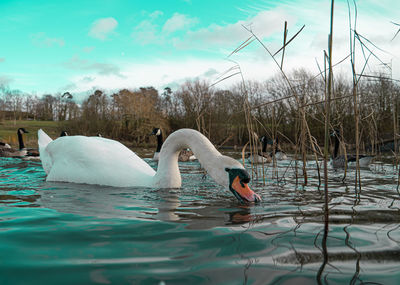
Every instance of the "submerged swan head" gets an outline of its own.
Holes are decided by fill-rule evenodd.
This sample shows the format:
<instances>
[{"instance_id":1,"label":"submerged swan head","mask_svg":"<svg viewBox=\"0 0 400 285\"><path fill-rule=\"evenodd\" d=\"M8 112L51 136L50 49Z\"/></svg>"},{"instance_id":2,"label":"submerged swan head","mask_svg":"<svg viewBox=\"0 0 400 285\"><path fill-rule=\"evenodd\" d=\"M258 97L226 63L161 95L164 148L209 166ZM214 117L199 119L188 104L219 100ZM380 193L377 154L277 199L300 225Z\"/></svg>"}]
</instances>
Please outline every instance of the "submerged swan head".
<instances>
[{"instance_id":1,"label":"submerged swan head","mask_svg":"<svg viewBox=\"0 0 400 285\"><path fill-rule=\"evenodd\" d=\"M261 200L260 196L250 189L248 185L250 181L250 177L246 170L237 168L232 169L226 168L225 170L229 175L229 189L240 202L260 202Z\"/></svg>"}]
</instances>

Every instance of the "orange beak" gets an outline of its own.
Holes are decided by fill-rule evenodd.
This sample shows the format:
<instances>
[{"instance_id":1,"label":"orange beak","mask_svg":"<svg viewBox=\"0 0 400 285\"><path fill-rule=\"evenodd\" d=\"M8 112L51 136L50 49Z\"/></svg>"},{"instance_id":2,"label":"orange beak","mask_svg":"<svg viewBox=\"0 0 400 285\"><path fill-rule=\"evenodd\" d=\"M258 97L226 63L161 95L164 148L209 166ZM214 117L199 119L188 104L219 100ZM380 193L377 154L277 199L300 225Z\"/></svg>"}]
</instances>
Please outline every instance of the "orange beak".
<instances>
[{"instance_id":1,"label":"orange beak","mask_svg":"<svg viewBox=\"0 0 400 285\"><path fill-rule=\"evenodd\" d=\"M239 176L237 176L233 181L231 185L231 190L234 190L234 192L232 191L236 197L240 200L244 200L250 202L257 202L261 201L261 199L259 195L258 195L253 191L249 188L248 184L241 181Z\"/></svg>"}]
</instances>

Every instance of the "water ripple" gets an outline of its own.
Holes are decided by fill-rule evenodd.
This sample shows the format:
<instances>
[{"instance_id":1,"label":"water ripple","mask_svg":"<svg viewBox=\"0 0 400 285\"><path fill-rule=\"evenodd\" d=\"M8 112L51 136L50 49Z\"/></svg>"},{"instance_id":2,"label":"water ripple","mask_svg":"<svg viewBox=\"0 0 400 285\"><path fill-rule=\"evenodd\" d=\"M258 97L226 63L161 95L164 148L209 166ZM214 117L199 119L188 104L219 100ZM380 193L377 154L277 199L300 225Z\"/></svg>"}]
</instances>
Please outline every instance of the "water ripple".
<instances>
[{"instance_id":1,"label":"water ripple","mask_svg":"<svg viewBox=\"0 0 400 285\"><path fill-rule=\"evenodd\" d=\"M324 188L317 175L315 161L307 164L308 185L303 185L301 167L296 170L294 162L279 162L276 168L271 167L259 168L257 177L254 173L252 188L264 199L260 204L240 205L231 193L217 185L203 172L198 162L180 163L184 187L179 189L118 188L79 184L45 182L45 174L39 163L10 158L0 158L0 250L6 258L0 268L0 284L115 284L128 283L159 284L256 284L315 283L319 280L335 283L374 283L397 284L400 279L398 268L400 257L400 197L397 187L397 169L391 165L379 162L361 171L362 181L361 192L354 187L354 170L350 169L346 172L329 169L329 223L324 223ZM157 163L147 160L154 169Z\"/></svg>"}]
</instances>

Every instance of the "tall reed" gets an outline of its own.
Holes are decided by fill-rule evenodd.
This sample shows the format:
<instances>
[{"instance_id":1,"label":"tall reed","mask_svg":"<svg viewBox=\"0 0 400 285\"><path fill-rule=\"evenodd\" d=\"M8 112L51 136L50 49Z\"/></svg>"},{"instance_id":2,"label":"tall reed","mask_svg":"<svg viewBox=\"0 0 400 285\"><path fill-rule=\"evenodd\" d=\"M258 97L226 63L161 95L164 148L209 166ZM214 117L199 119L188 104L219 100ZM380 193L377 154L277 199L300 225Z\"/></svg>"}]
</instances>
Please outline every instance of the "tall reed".
<instances>
[{"instance_id":1,"label":"tall reed","mask_svg":"<svg viewBox=\"0 0 400 285\"><path fill-rule=\"evenodd\" d=\"M324 230L322 246L323 253L323 262L319 269L316 277L318 284L322 284L322 274L326 265L328 261L327 240L329 229L329 208L328 185L328 170L329 148L329 137L330 115L330 109L332 90L332 82L333 78L332 61L333 34L334 4L334 0L331 0L330 30L328 44L328 60L329 68L327 90L326 96L325 113L325 124L324 133L325 137L324 146Z\"/></svg>"}]
</instances>

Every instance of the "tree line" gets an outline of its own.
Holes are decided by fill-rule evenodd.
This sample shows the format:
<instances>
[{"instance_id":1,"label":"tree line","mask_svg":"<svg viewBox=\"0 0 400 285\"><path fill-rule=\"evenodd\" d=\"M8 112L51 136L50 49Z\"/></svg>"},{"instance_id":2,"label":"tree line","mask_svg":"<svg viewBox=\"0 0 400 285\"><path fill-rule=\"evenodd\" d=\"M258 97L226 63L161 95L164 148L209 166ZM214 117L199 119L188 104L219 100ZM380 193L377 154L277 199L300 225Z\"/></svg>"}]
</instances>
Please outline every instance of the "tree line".
<instances>
[{"instance_id":1,"label":"tree line","mask_svg":"<svg viewBox=\"0 0 400 285\"><path fill-rule=\"evenodd\" d=\"M278 75L263 82L247 81L235 84L227 88L220 88L202 80L187 81L174 90L168 87L160 92L153 87L142 87L134 90L122 89L117 92L107 92L103 90L96 90L78 105L72 93L48 94L41 96L26 94L0 86L0 120L12 119L51 120L58 121L60 128L68 131L72 134L95 135L99 133L104 136L130 142L134 145L139 145L148 140L148 133L155 127L160 127L167 133L182 128L193 128L199 130L217 145L244 145L249 139L248 125L245 119L245 105L248 104L255 131L259 136L266 134L271 137L280 136L281 141L295 145L301 131L300 109L305 108L308 126L315 139L322 144L324 133L324 118L325 80L320 76L315 76L302 68L287 75L291 83L290 89L285 79ZM360 97L359 106L361 125L361 137L364 145L373 144L392 138L398 131L398 106L400 87L398 83L383 76L377 76L371 79L363 79L357 86ZM331 106L331 129L340 128L347 142L353 143L354 115L352 96L352 84L343 76L339 75L334 78L333 102ZM297 100L293 95L294 91L297 95Z\"/></svg>"}]
</instances>

